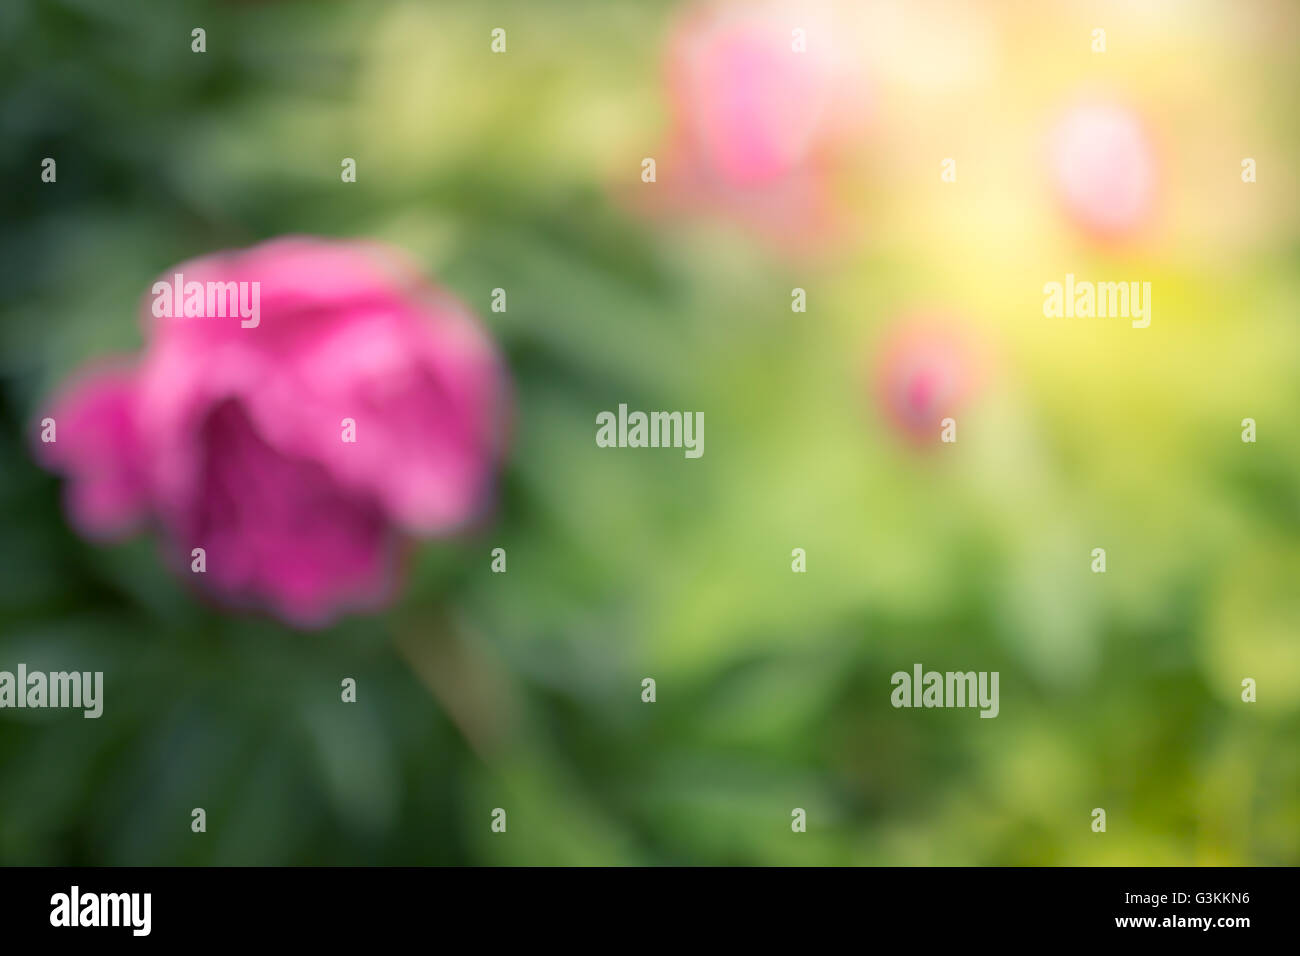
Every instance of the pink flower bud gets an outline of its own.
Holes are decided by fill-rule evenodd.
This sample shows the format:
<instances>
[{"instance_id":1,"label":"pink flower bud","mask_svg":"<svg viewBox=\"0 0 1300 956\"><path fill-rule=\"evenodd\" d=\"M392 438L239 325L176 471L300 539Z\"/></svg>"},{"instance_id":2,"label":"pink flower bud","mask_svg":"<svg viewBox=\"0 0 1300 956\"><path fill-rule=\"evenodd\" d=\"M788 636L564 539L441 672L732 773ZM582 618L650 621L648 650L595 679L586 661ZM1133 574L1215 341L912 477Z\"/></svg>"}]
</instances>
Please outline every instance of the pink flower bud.
<instances>
[{"instance_id":1,"label":"pink flower bud","mask_svg":"<svg viewBox=\"0 0 1300 956\"><path fill-rule=\"evenodd\" d=\"M1079 228L1100 238L1128 237L1150 222L1156 202L1158 171L1155 150L1147 130L1138 114L1126 107L1105 103L1092 103L1071 108L1056 125L1050 139L1050 165L1054 188L1067 216Z\"/></svg>"},{"instance_id":2,"label":"pink flower bud","mask_svg":"<svg viewBox=\"0 0 1300 956\"><path fill-rule=\"evenodd\" d=\"M896 434L916 444L929 445L939 442L942 419L957 416L979 385L981 375L976 353L966 336L954 326L940 319L920 317L905 320L887 333L877 349L872 370L874 392L885 420Z\"/></svg>"}]
</instances>

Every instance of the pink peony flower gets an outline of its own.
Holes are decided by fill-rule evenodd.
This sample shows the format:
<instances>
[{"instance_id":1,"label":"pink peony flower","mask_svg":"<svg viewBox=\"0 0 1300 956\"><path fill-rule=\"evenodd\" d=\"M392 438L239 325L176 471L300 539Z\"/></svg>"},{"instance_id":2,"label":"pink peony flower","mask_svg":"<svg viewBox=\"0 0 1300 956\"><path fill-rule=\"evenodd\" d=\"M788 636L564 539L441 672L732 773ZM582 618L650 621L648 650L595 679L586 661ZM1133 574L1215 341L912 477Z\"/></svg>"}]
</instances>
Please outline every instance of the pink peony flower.
<instances>
[{"instance_id":1,"label":"pink peony flower","mask_svg":"<svg viewBox=\"0 0 1300 956\"><path fill-rule=\"evenodd\" d=\"M776 0L756 4L726 0L695 5L678 21L667 46L667 81L673 133L657 175L680 206L710 205L745 222L777 234L810 233L823 228L830 212L829 173L845 146L860 135L866 108L851 49L836 49L836 30L826 8L817 3Z\"/></svg>"},{"instance_id":2,"label":"pink peony flower","mask_svg":"<svg viewBox=\"0 0 1300 956\"><path fill-rule=\"evenodd\" d=\"M1055 126L1050 143L1050 167L1057 196L1071 222L1098 238L1122 238L1137 232L1150 220L1157 198L1157 165L1155 148L1141 117L1127 107L1106 103L1092 103L1071 108Z\"/></svg>"},{"instance_id":3,"label":"pink peony flower","mask_svg":"<svg viewBox=\"0 0 1300 956\"><path fill-rule=\"evenodd\" d=\"M939 443L944 417L956 417L980 385L981 371L975 349L963 334L947 322L926 318L907 319L888 333L876 353L872 374L876 398L887 423L900 436L918 445Z\"/></svg>"},{"instance_id":4,"label":"pink peony flower","mask_svg":"<svg viewBox=\"0 0 1300 956\"><path fill-rule=\"evenodd\" d=\"M149 519L162 529L167 548L189 571L192 549L204 548L206 568L195 580L230 605L263 607L295 624L319 626L346 609L378 607L392 596L399 548L408 536L442 535L468 523L487 505L501 451L506 402L503 369L490 341L463 307L429 286L394 252L379 245L284 237L238 252L213 255L182 264L159 281L145 306L147 347L139 361L91 370L56 397L48 414L56 420L57 441L37 446L43 464L67 476L67 505L72 523L88 536L119 536ZM261 311L254 319L220 316L220 308L188 317L159 316L161 291L176 273L208 290L212 283L258 284Z\"/></svg>"}]
</instances>

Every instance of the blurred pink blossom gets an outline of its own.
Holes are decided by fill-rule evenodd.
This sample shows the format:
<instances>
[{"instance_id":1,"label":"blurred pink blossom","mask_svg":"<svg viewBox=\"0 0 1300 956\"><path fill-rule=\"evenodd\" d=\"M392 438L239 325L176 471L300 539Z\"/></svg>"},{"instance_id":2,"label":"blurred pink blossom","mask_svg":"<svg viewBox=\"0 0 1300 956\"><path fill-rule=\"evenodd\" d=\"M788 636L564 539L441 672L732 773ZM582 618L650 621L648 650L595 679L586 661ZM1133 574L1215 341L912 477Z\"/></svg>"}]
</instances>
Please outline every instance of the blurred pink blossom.
<instances>
[{"instance_id":1,"label":"blurred pink blossom","mask_svg":"<svg viewBox=\"0 0 1300 956\"><path fill-rule=\"evenodd\" d=\"M831 212L830 181L836 162L862 133L867 110L858 68L845 34L838 35L826 4L780 0L756 3L716 0L691 6L675 25L667 46L667 88L673 130L657 175L676 206L706 206L783 238L802 239L826 229Z\"/></svg>"},{"instance_id":2,"label":"blurred pink blossom","mask_svg":"<svg viewBox=\"0 0 1300 956\"><path fill-rule=\"evenodd\" d=\"M1149 223L1156 205L1158 168L1155 149L1149 131L1140 116L1129 107L1103 102L1093 102L1073 107L1055 124L1050 141L1050 165L1054 188L1065 213L1076 226L1100 239L1128 238Z\"/></svg>"},{"instance_id":3,"label":"blurred pink blossom","mask_svg":"<svg viewBox=\"0 0 1300 956\"><path fill-rule=\"evenodd\" d=\"M969 338L955 325L945 320L926 316L905 319L888 331L876 351L871 374L875 396L885 420L894 432L910 442L920 445L937 444L940 439L942 419L956 417L980 386L983 376L982 363Z\"/></svg>"},{"instance_id":4,"label":"blurred pink blossom","mask_svg":"<svg viewBox=\"0 0 1300 956\"><path fill-rule=\"evenodd\" d=\"M399 548L407 536L444 535L474 519L488 503L501 451L506 406L505 377L493 345L464 307L422 281L415 269L393 250L372 244L290 237L177 265L185 282L260 282L260 323L244 328L239 317L157 317L149 297L144 306L147 346L139 360L91 369L59 393L47 413L57 422L57 442L36 446L44 465L65 475L69 518L87 536L119 536L150 520L162 529L168 550L188 573L192 548L206 549L206 572L193 578L226 604L265 608L296 625L319 626L344 610L379 606L392 596ZM344 441L343 419L355 421L355 442Z\"/></svg>"}]
</instances>

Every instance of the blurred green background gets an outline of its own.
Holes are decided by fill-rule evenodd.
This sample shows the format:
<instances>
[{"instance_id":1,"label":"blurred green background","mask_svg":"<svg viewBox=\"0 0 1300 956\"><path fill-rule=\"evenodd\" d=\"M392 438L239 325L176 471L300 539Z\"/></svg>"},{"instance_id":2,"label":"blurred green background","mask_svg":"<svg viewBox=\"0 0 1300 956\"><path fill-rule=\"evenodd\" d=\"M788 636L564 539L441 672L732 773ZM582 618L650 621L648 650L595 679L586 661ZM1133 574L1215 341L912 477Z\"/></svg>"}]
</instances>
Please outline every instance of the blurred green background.
<instances>
[{"instance_id":1,"label":"blurred green background","mask_svg":"<svg viewBox=\"0 0 1300 956\"><path fill-rule=\"evenodd\" d=\"M1292 4L863 4L876 97L871 136L836 195L855 237L812 255L791 255L719 216L645 216L631 196L669 128L662 48L680 5L590 2L125 2L9 0L0 5L0 84L4 225L0 240L0 668L104 670L105 716L85 721L74 711L0 711L0 864L1271 864L1300 862L1300 245L1297 241L1297 8ZM287 233L379 238L405 248L480 315L506 356L516 397L514 437L497 514L474 536L418 546L402 600L386 614L311 633L206 607L166 572L152 540L92 545L67 528L57 481L30 461L31 426L53 387L90 357L140 348L139 304L154 277L186 258ZM1118 89L1160 127L1167 202L1155 239L1129 249L1095 247L1072 234L1041 190L1036 138L1076 89ZM881 334L920 308L955 316L994 358L953 447L919 452L890 431L863 376ZM705 456L596 449L595 414L618 406L705 412ZM1153 322L1044 320L1041 287L1065 274L1153 282ZM891 708L889 674L913 665L1001 672L1001 714ZM939 158L958 156L959 182L940 184ZM1108 28L1109 53L1088 51L1092 27ZM1258 158L1259 183L1240 182L1241 157ZM507 28L508 54L489 53L489 31ZM58 159L57 185L39 182L42 157ZM508 574L489 572L491 548L507 548ZM341 678L358 680L357 704L339 703ZM339 183L343 156L357 158L358 183ZM508 313L489 312L492 288L508 290ZM1258 444L1239 441L1244 416L1258 420ZM1107 548L1108 573L1090 573L1092 548ZM794 286L808 289L808 313L790 313ZM1258 703L1240 701L1241 678L1258 680ZM192 27L207 29L207 54L190 52ZM208 832L190 832L191 808L207 809ZM790 573L793 547L808 551L808 573ZM641 703L641 678L656 678L658 702ZM792 808L808 810L808 832L791 833ZM1090 831L1092 807L1107 809L1107 833ZM507 834L489 830L494 807L507 809Z\"/></svg>"}]
</instances>

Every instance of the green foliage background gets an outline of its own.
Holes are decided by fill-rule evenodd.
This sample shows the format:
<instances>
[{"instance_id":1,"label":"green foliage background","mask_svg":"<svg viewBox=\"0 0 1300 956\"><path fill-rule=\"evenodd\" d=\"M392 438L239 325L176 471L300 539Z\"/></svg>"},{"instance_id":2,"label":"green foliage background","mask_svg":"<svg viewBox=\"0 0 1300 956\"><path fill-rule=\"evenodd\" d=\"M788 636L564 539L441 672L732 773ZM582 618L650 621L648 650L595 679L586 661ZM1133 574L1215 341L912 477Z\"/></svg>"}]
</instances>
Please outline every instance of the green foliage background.
<instances>
[{"instance_id":1,"label":"green foliage background","mask_svg":"<svg viewBox=\"0 0 1300 956\"><path fill-rule=\"evenodd\" d=\"M753 863L762 864L1227 864L1300 862L1300 446L1294 185L1259 244L1127 261L1089 252L1094 273L1150 276L1162 292L1150 335L1097 326L1044 333L1038 289L1078 257L1007 271L973 250L887 235L822 260L788 260L725 224L645 222L620 198L665 130L660 45L674 8L668 3L172 3L10 0L0 7L0 174L6 184L1 248L0 668L104 670L105 713L0 712L0 862L11 864ZM168 574L148 538L106 547L81 540L65 524L58 483L30 461L31 425L54 386L89 357L139 348L138 305L153 278L184 258L288 233L376 237L402 246L481 315L506 354L515 392L514 440L496 516L473 536L419 547L399 606L313 634L208 608ZM875 334L917 301L962 304L1003 346L1001 369L948 455L919 454L896 441L872 407L862 371ZM601 451L593 445L595 412L618 406L705 411L705 456ZM891 709L889 675L918 661L933 669L1001 671L1001 716ZM1281 159L1266 175L1295 180L1296 63L1269 47L1246 67L1271 98L1253 118ZM883 181L851 200L887 225L893 184ZM488 31L508 26L510 54L489 57ZM789 289L809 288L809 315L789 314ZM507 548L509 573L489 574L490 548ZM42 157L58 158L57 186L38 182ZM358 159L359 183L339 184L342 156ZM1240 418L1259 421L1259 444L1239 442ZM1087 572L1095 546L1108 548L1108 574ZM807 549L809 573L790 574L790 548ZM490 289L508 289L509 312L488 312ZM358 680L358 703L339 704L342 677ZM508 810L508 834L488 831L493 807ZM189 52L191 27L207 29L207 54ZM1089 831L1092 807L1108 809L1108 833ZM790 833L791 808L808 810L808 833ZM190 833L190 808L207 810L208 833ZM1259 680L1258 704L1238 699L1245 676ZM642 677L658 680L658 703L640 702Z\"/></svg>"}]
</instances>

